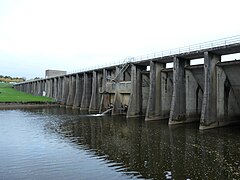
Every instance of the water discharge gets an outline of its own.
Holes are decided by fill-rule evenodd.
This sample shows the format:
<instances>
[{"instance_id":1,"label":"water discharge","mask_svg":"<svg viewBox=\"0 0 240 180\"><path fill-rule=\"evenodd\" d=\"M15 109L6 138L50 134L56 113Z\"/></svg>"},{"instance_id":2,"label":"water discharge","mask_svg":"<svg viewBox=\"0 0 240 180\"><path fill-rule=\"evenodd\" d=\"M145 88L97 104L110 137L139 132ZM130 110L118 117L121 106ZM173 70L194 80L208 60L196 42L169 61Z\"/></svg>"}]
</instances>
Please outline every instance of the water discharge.
<instances>
[{"instance_id":1,"label":"water discharge","mask_svg":"<svg viewBox=\"0 0 240 180\"><path fill-rule=\"evenodd\" d=\"M90 115L76 110L61 108L36 108L32 109L10 110L0 110L0 179L165 179L170 176L175 179L240 179L240 126L236 125L229 127L204 131L198 131L198 124L189 124L173 126L168 126L166 121L161 121L145 122L142 118L127 119L123 116L114 116Z\"/></svg>"}]
</instances>

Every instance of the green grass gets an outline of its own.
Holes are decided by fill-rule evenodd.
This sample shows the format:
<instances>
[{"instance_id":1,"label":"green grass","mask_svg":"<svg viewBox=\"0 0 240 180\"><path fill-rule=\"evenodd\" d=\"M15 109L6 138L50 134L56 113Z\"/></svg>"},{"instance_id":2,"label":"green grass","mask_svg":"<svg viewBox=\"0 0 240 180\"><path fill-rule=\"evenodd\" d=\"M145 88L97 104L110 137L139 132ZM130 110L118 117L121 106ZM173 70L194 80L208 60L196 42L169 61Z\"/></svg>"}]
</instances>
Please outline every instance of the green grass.
<instances>
[{"instance_id":1,"label":"green grass","mask_svg":"<svg viewBox=\"0 0 240 180\"><path fill-rule=\"evenodd\" d=\"M40 96L36 96L22 92L15 90L17 89L12 88L12 85L11 85L7 83L0 83L0 103L14 103L12 102L19 103L36 103L49 102L53 102L55 101L51 98Z\"/></svg>"}]
</instances>

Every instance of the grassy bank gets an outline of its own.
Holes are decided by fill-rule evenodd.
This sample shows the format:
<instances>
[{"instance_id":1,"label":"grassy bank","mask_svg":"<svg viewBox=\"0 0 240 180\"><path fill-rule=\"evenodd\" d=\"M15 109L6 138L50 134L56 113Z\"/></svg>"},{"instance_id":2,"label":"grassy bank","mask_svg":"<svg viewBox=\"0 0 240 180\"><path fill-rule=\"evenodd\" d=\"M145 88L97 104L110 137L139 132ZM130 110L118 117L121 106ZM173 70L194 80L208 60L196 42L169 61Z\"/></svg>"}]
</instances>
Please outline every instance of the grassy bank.
<instances>
[{"instance_id":1,"label":"grassy bank","mask_svg":"<svg viewBox=\"0 0 240 180\"><path fill-rule=\"evenodd\" d=\"M0 83L0 103L36 103L49 102L53 102L55 101L51 98L40 96L32 96L34 95L24 93L17 90L11 87L13 86L7 83Z\"/></svg>"}]
</instances>

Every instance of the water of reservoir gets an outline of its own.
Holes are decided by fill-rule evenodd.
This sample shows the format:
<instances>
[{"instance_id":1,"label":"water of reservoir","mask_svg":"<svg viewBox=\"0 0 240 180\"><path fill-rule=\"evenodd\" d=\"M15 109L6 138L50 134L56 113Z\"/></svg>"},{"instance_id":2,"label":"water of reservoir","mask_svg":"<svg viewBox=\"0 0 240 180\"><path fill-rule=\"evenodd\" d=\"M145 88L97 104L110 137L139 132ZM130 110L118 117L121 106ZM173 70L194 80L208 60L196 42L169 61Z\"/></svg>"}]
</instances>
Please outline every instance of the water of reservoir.
<instances>
[{"instance_id":1,"label":"water of reservoir","mask_svg":"<svg viewBox=\"0 0 240 180\"><path fill-rule=\"evenodd\" d=\"M19 179L60 179L101 180L142 179L165 179L171 176L166 176L166 170L175 180L196 179L240 179L240 125L203 131L198 131L198 124L191 124L168 126L166 121L158 121L146 122L142 119L127 119L123 116L107 116L85 115L81 111L62 108L36 108L32 109L6 110L0 110L0 179L8 180Z\"/></svg>"}]
</instances>

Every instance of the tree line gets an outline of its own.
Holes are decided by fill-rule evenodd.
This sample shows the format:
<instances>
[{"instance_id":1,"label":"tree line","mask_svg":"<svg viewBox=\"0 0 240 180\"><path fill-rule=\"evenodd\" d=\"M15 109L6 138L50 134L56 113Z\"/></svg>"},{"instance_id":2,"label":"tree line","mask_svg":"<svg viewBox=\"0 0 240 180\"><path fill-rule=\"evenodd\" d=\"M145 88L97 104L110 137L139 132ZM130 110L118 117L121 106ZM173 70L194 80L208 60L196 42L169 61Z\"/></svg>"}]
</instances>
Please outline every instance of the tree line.
<instances>
[{"instance_id":1,"label":"tree line","mask_svg":"<svg viewBox=\"0 0 240 180\"><path fill-rule=\"evenodd\" d=\"M19 77L14 77L8 76L0 75L0 82L21 82L26 81L26 78L22 77L21 78Z\"/></svg>"}]
</instances>

